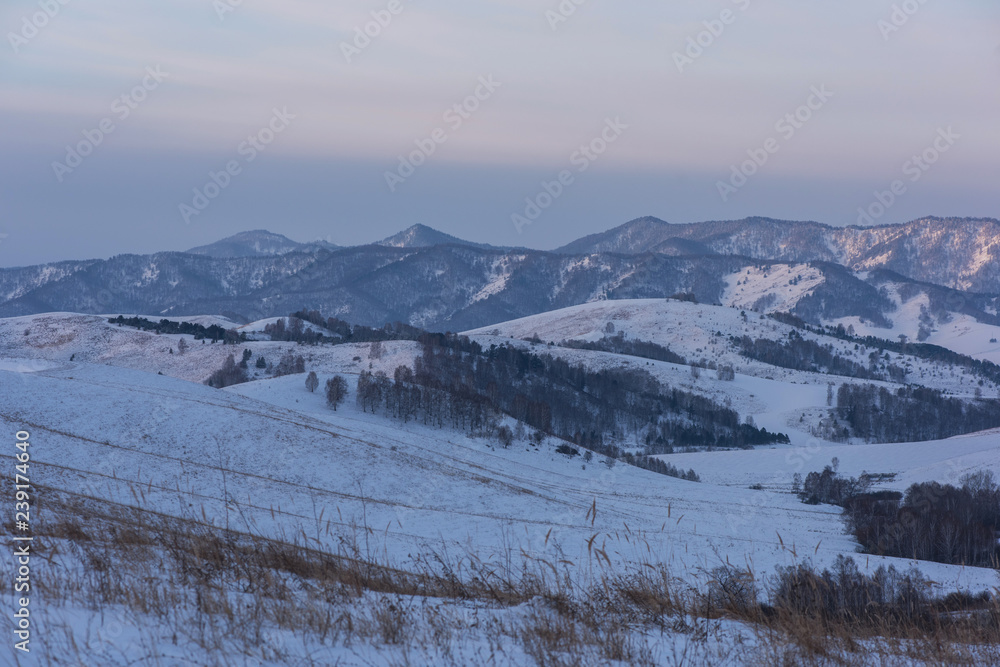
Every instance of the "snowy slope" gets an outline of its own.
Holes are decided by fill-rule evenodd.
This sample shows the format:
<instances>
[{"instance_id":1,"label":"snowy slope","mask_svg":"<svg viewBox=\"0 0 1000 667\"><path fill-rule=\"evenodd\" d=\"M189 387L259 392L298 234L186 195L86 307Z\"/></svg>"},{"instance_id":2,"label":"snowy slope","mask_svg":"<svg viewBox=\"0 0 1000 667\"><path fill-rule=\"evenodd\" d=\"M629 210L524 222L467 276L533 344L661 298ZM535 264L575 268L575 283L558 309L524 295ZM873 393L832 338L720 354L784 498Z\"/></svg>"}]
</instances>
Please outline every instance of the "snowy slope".
<instances>
[{"instance_id":1,"label":"snowy slope","mask_svg":"<svg viewBox=\"0 0 1000 667\"><path fill-rule=\"evenodd\" d=\"M769 313L780 312L791 312L802 298L827 280L819 269L805 264L797 265L780 265L764 267L753 266L747 267L729 276L726 280L727 287L721 301L726 306Z\"/></svg>"},{"instance_id":2,"label":"snowy slope","mask_svg":"<svg viewBox=\"0 0 1000 667\"><path fill-rule=\"evenodd\" d=\"M370 358L370 345L305 346L261 341L232 346L193 343L185 355L175 352L180 338L109 325L104 318L61 313L0 321L0 429L31 431L33 482L113 501L283 539L304 537L334 552L352 543L380 561L408 569L436 558L474 558L504 567L556 561L581 582L594 574L593 543L606 550L612 570L646 562L662 562L684 583L704 588L713 568L727 562L749 567L759 578L808 559L821 568L857 550L836 507L803 505L789 491L792 474L819 470L837 456L843 474L896 473L885 488L903 488L916 481L957 482L963 473L984 468L1000 473L1000 431L912 444L845 446L815 440L801 420L825 409L828 376L779 369L740 358L727 347L728 335L787 336L787 326L736 309L662 300L593 303L471 332L483 345L511 343L599 367L642 367L665 383L712 396L769 429L789 433L792 445L751 451L674 454L662 458L701 475L702 483L687 482L595 458L589 463L554 452L558 442L550 437L538 449L521 440L508 449L458 432L366 414L354 406L355 379L362 370L391 370L412 362L420 347L411 342L387 342L380 358ZM335 372L346 377L352 394L337 412L329 410L320 391L309 393L301 375L267 378L217 391L199 383L228 356L246 349L273 362L287 352L303 355L322 383ZM609 323L632 338L661 342L687 357L731 360L740 372L734 381L721 381L710 371L695 379L687 366L521 341L536 333L545 340L601 339ZM868 573L883 564L917 565L941 591L990 589L997 585L996 571L865 556L857 564ZM960 393L970 388L961 375L929 378ZM96 611L69 609L79 628L95 623ZM380 664L385 658L374 655L345 664ZM335 662L344 656L331 650L320 658Z\"/></svg>"},{"instance_id":3,"label":"snowy slope","mask_svg":"<svg viewBox=\"0 0 1000 667\"><path fill-rule=\"evenodd\" d=\"M856 317L846 317L828 321L827 324L854 328L855 332L860 336L870 335L888 339L896 339L902 334L912 341L920 340L921 325L929 328L930 334L923 342L940 346L971 357L1000 364L1000 343L992 341L1000 341L1000 327L980 322L968 315L949 311L945 317L931 315L929 299L924 293L908 299L903 299L895 287L889 285L887 292L898 308L892 314L892 329L879 328ZM961 304L957 303L952 306L958 308Z\"/></svg>"},{"instance_id":4,"label":"snowy slope","mask_svg":"<svg viewBox=\"0 0 1000 667\"><path fill-rule=\"evenodd\" d=\"M662 541L664 556L692 569L705 565L716 548L739 560L749 552L765 571L786 558L759 526L742 522L743 508L767 499L762 514L776 512L783 530L800 544L822 533L826 558L853 551L835 512L803 507L792 496L751 491L745 488L776 468L775 460L807 450L818 466L839 455L844 471L900 472L900 485L917 478L938 479L943 460L962 468L995 462L994 435L919 445L923 451L940 453L937 459L907 459L904 446L872 446L852 451L873 452L870 459L851 459L847 448L816 442L796 419L825 406L826 377L745 363L734 382L722 382L707 372L695 380L687 367L610 354L534 346L596 366L634 365L645 368L665 382L715 397L770 429L791 434L792 448L743 452L674 455L677 465L693 468L710 483L692 484L619 465L610 470L596 460L587 467L554 453L552 441L537 452L521 443L507 452L461 434L359 414L351 400L335 414L325 407L320 393L308 394L301 376L262 380L220 391L195 384L231 353L247 348L272 360L288 351L303 354L322 381L334 372L352 379L363 369L392 371L399 364L411 364L419 346L408 342L388 343L381 359L368 359L368 345L305 347L287 343L255 342L236 347L196 343L186 355L164 352L175 338L114 326L91 316L55 315L0 321L0 355L3 359L3 418L12 429L22 420L50 433L51 450L39 460L93 473L119 498L128 497L123 483L105 479L108 461L119 478L175 489L180 465L190 489L199 488L193 507L203 505L218 519L225 514L218 491L222 467L230 471L229 492L247 522L278 531L268 512L278 505L304 522L318 488L349 522L361 516L361 496L373 500L367 517L372 525L389 526L401 507L408 518L386 532L383 547L399 555L416 543L426 546L440 539L495 550L507 525L560 525L566 534L560 548L577 559L588 529L586 512L595 498L602 509L600 528L610 536L625 523ZM725 354L716 330L782 335L782 324L749 316L745 321L737 310L671 301L600 302L506 324L474 336L486 345L536 333L552 339L600 337L608 321L631 337L663 342L687 356ZM185 510L176 492L161 490L152 497L171 511ZM60 481L80 484L80 474L64 470ZM893 452L899 461L891 467L877 452ZM681 524L666 525L681 512L687 517ZM281 481L272 486L249 473ZM683 540L685 556L669 543ZM523 547L536 547L533 536Z\"/></svg>"},{"instance_id":5,"label":"snowy slope","mask_svg":"<svg viewBox=\"0 0 1000 667\"><path fill-rule=\"evenodd\" d=\"M75 361L104 364L165 375L195 382L202 382L232 354L239 360L243 350L250 349L254 359L262 355L268 362L277 362L286 352L304 356L309 368L321 369L327 367L360 373L361 363L352 361L358 355L368 363L368 345L309 347L286 342L252 341L233 346L196 341L189 335L162 335L107 323L107 318L98 316L60 313L15 318L0 319L0 356L61 362ZM398 358L390 354L376 363L390 374L401 363L412 363L413 354L408 353ZM232 326L249 333L261 333L265 325L274 322L276 317L240 327ZM224 322L219 317L194 318L174 318L183 321L197 321L205 325ZM181 356L178 345L182 338L189 344L188 351ZM252 364L249 369L251 375L264 376ZM386 350L393 349L394 344L388 344Z\"/></svg>"},{"instance_id":6,"label":"snowy slope","mask_svg":"<svg viewBox=\"0 0 1000 667\"><path fill-rule=\"evenodd\" d=\"M805 506L791 495L680 481L622 465L610 469L596 462L588 466L554 453L551 442L537 451L521 443L505 451L452 432L401 424L357 412L350 405L335 413L324 407L321 395L308 393L296 376L221 391L147 373L73 362L62 368L25 373L0 372L3 429L31 431L37 483L66 488L134 504L133 488L140 490L147 507L183 516L207 516L220 525L235 523L269 536L313 535L321 511L335 532L315 536L335 547L338 536L365 524L375 529L369 547L404 567L417 555L444 550L469 550L487 559L520 555L564 559L582 566L588 561L586 541L597 532L613 560L637 559L633 536L642 535L659 558L679 574L697 582L699 572L725 561L751 562L762 574L799 559L796 549L808 550L820 565L855 550L835 508ZM987 586L993 572L937 565L925 569L944 585ZM592 523L587 513L596 501L598 515Z\"/></svg>"},{"instance_id":7,"label":"snowy slope","mask_svg":"<svg viewBox=\"0 0 1000 667\"><path fill-rule=\"evenodd\" d=\"M607 335L609 323L614 333L623 333L630 339L658 343L683 356L689 363L705 361L732 365L737 373L786 382L813 384L852 381L846 378L779 368L743 357L730 345L729 336L748 336L753 339L777 340L788 336L794 328L758 314L736 308L696 304L674 300L646 300L600 301L541 314L467 332L471 336L486 344L538 337L544 342L560 343L565 340L597 341ZM959 395L972 395L980 379L966 371L904 355L890 354L892 363L909 367L908 381ZM867 366L872 349L855 347L853 343L807 332L800 332L803 338L831 346L838 355ZM873 329L872 335L886 336L886 329ZM548 348L550 352L562 355L571 354L563 350ZM988 396L999 388L988 386L983 390ZM855 328L863 336L868 331ZM574 358L589 358L577 354Z\"/></svg>"},{"instance_id":8,"label":"snowy slope","mask_svg":"<svg viewBox=\"0 0 1000 667\"><path fill-rule=\"evenodd\" d=\"M778 368L740 356L728 342L728 333L761 338L787 337L790 327L748 312L744 320L739 310L666 300L596 302L469 333L483 345L512 343L593 367L631 367L647 369L666 384L706 395L720 402L731 404L741 415L752 415L759 426L789 434L796 443L810 439L809 428L825 407L827 384L862 381ZM56 314L0 320L0 355L62 363L71 361L97 363L155 373L201 383L232 354L239 360L244 349L275 364L285 353L304 356L308 370L355 375L365 369L382 370L391 376L397 365L411 365L420 348L414 343L400 342L385 344L385 354L378 360L369 359L369 345L303 346L292 343L253 341L234 346L196 342L189 336L162 335L109 324L104 318L84 315ZM689 367L612 354L533 345L520 339L539 334L544 340L601 339L608 322L632 339L653 341L667 346L690 361L707 360L733 365L738 374L735 382L719 381L714 372L706 371L695 381ZM971 395L978 380L950 367L891 354L894 363L909 364L914 381L959 395ZM804 334L832 344L839 353L866 364L868 350L855 351L851 343ZM267 378L252 362L248 369L252 378ZM181 356L177 343L186 337L190 349ZM987 397L996 389L985 387ZM790 396L786 402L775 397Z\"/></svg>"}]
</instances>

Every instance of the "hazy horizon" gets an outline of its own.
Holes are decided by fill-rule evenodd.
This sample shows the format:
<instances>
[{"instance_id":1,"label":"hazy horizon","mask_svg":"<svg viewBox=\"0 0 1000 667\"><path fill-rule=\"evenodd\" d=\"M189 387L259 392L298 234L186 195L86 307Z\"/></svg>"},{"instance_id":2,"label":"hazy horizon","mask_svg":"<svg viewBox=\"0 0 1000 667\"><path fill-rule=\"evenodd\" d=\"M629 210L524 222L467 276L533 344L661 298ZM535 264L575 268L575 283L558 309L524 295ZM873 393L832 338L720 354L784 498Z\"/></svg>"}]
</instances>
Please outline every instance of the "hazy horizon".
<instances>
[{"instance_id":1,"label":"hazy horizon","mask_svg":"<svg viewBox=\"0 0 1000 667\"><path fill-rule=\"evenodd\" d=\"M343 8L309 0L234 2L92 0L88 3L17 0L0 8L7 45L0 51L0 107L7 121L0 129L0 267L190 248L261 227L300 241L324 239L342 246L374 242L417 223L463 238L498 245L550 249L648 214L676 224L758 216L842 226L858 224L862 211L873 211L872 224L895 224L925 217L1000 217L997 114L1000 77L1000 6L980 0L933 3L852 0L833 6L739 0L662 4L501 0L471 5L448 0L364 0Z\"/></svg>"}]
</instances>

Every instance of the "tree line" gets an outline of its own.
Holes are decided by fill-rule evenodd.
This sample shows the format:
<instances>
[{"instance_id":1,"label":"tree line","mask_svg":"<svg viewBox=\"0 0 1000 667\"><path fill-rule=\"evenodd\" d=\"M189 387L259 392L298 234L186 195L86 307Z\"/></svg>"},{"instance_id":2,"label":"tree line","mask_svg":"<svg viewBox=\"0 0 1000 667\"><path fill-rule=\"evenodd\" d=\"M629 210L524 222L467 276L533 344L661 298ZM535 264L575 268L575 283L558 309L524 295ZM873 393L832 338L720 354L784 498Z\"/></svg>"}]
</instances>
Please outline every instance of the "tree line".
<instances>
[{"instance_id":1,"label":"tree line","mask_svg":"<svg viewBox=\"0 0 1000 667\"><path fill-rule=\"evenodd\" d=\"M220 341L226 344L234 344L248 340L244 332L238 332L234 329L226 329L218 325L205 326L189 322L179 322L163 319L158 322L136 316L128 318L121 315L115 318L109 318L107 322L121 326L126 326L147 331L153 331L158 334L171 334L190 335L197 340L206 340L211 339L213 343Z\"/></svg>"},{"instance_id":2,"label":"tree line","mask_svg":"<svg viewBox=\"0 0 1000 667\"><path fill-rule=\"evenodd\" d=\"M915 483L904 493L889 490L870 492L872 477L864 474L858 479L839 476L834 466L826 466L822 473L810 472L798 493L800 498L805 503L823 503L841 506L851 532L858 540L864 552L870 554L980 567L1000 568L1000 489L991 470L963 475L960 487L935 482Z\"/></svg>"},{"instance_id":3,"label":"tree line","mask_svg":"<svg viewBox=\"0 0 1000 667\"><path fill-rule=\"evenodd\" d=\"M598 341L566 340L560 343L561 347L584 350L606 352L683 365L688 364L684 357L672 351L667 347L648 341L626 339L620 331L616 336L605 336Z\"/></svg>"},{"instance_id":4,"label":"tree line","mask_svg":"<svg viewBox=\"0 0 1000 667\"><path fill-rule=\"evenodd\" d=\"M405 422L419 421L426 425L445 427L494 438L505 448L513 445L514 433L500 421L504 415L513 416L509 406L505 411L503 401L491 402L490 398L474 391L467 385L461 387L420 384L429 380L426 367L421 367L422 376L418 378L410 367L398 366L391 380L385 372L363 371L359 376L356 397L357 404L365 412L382 413ZM579 437L575 442L606 456L610 461L621 460L627 464L661 474L696 482L701 480L693 470L684 471L653 457L625 452L615 445L607 443L594 432L590 437ZM524 418L522 422L533 425L552 424L552 405L525 399L515 399L516 408ZM563 444L556 451L571 456L579 455L578 450ZM545 431L536 430L533 439L537 447L545 436ZM565 435L553 434L565 439Z\"/></svg>"},{"instance_id":5,"label":"tree line","mask_svg":"<svg viewBox=\"0 0 1000 667\"><path fill-rule=\"evenodd\" d=\"M335 317L325 318L319 311L303 309L285 318L279 318L276 322L266 325L264 331L272 341L291 342L310 344L360 343L381 341L404 340L416 341L424 332L422 329L400 322L389 323L381 327L370 327L362 325L354 325ZM309 323L326 330L329 335L311 329L304 324Z\"/></svg>"},{"instance_id":6,"label":"tree line","mask_svg":"<svg viewBox=\"0 0 1000 667\"><path fill-rule=\"evenodd\" d=\"M913 484L904 495L888 493L859 495L846 501L844 505L849 525L866 553L970 566L1000 568L1000 491L995 484L991 474L975 474L964 478L961 487L930 482Z\"/></svg>"},{"instance_id":7,"label":"tree line","mask_svg":"<svg viewBox=\"0 0 1000 667\"><path fill-rule=\"evenodd\" d=\"M866 366L836 353L831 345L822 345L815 341L805 339L793 329L785 340L754 339L748 336L734 337L730 339L742 356L775 366L795 370L820 373L865 379L898 382L905 381L906 372L904 368L889 363L880 369L878 365L881 356L874 353L869 358L869 364Z\"/></svg>"},{"instance_id":8,"label":"tree line","mask_svg":"<svg viewBox=\"0 0 1000 667\"><path fill-rule=\"evenodd\" d=\"M917 386L900 387L894 391L874 385L854 385L844 383L837 392L837 406L834 413L837 425L830 429L828 435L841 442L852 436L871 442L904 442L943 439L958 435L1000 427L1000 407L996 400L978 400L970 401L944 396L941 391Z\"/></svg>"}]
</instances>

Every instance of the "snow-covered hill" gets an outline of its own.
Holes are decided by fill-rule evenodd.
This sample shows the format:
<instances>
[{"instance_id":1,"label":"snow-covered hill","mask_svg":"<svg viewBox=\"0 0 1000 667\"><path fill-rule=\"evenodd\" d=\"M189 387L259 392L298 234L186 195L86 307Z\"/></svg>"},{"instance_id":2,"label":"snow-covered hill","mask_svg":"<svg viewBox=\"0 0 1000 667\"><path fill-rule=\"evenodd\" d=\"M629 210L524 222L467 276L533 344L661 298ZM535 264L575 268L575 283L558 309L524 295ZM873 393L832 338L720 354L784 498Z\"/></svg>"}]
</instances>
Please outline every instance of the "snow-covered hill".
<instances>
[{"instance_id":1,"label":"snow-covered hill","mask_svg":"<svg viewBox=\"0 0 1000 667\"><path fill-rule=\"evenodd\" d=\"M389 342L375 355L368 344L310 346L256 340L234 346L191 341L184 355L177 348L181 336L161 335L109 324L106 318L63 313L0 320L0 429L31 432L33 482L56 489L283 540L304 538L319 548L341 553L347 543L390 566L407 569L475 562L498 568L525 568L553 562L564 575L585 582L598 571L624 571L638 563L660 563L684 585L705 588L717 566L734 562L762 577L807 558L821 568L858 549L846 531L838 507L804 505L789 491L792 475L820 469L837 456L842 472L894 473L886 489L930 479L955 483L964 472L987 469L1000 473L1000 438L996 432L932 442L844 447L812 438L803 419L825 409L828 376L777 368L740 357L729 347L729 336L787 337L792 327L741 309L658 299L588 304L470 332L482 345L512 343L600 368L627 366L646 369L663 382L723 401L766 428L789 433L791 445L750 451L673 454L663 459L701 474L701 484L659 475L598 456L589 461L555 452L559 441L549 436L538 448L522 437L507 450L488 439L363 412L353 402L358 373L412 364L421 347L414 342ZM250 365L257 380L218 391L200 383L230 355L246 349L273 362L286 353L301 354L323 382L337 373L347 378L351 396L336 412L327 407L322 391L308 392L301 375L272 378ZM522 338L599 340L612 330L630 339L656 341L689 358L735 364L738 376L729 382L707 372L695 379L688 366L530 342ZM987 590L997 584L994 570L865 556L858 564L867 573L886 563L904 569L917 564L939 591ZM932 384L960 394L971 391L971 377L920 360L892 357ZM80 608L59 616L82 645L95 640L86 629L98 613ZM325 659L360 663L381 661L338 645ZM807 334L859 359L866 353L843 341ZM156 621L140 616L131 627L148 630ZM595 566L595 545L607 558ZM224 323L224 318L205 317L203 323ZM672 646L670 632L656 640Z\"/></svg>"},{"instance_id":2,"label":"snow-covered hill","mask_svg":"<svg viewBox=\"0 0 1000 667\"><path fill-rule=\"evenodd\" d=\"M722 298L722 304L731 307L769 313L778 312L792 312L800 300L826 281L824 274L815 267L804 264L799 265L755 266L738 271L727 278L727 287Z\"/></svg>"},{"instance_id":3,"label":"snow-covered hill","mask_svg":"<svg viewBox=\"0 0 1000 667\"><path fill-rule=\"evenodd\" d=\"M589 466L555 453L551 443L537 450L522 442L506 451L446 430L401 424L362 413L349 404L336 413L326 407L320 394L308 393L299 376L248 384L227 392L149 373L75 362L30 372L2 371L4 428L32 430L37 482L128 503L134 487L143 489L146 502L159 511L183 515L204 512L216 522L239 521L269 535L289 535L307 529L321 510L341 527L366 524L378 528L376 548L402 566L419 549L465 548L499 557L507 549L586 563L587 539L597 531L613 543L626 524L654 544L663 560L692 575L723 560L752 560L764 572L795 560L769 528L777 525L784 541L814 551L822 563L854 550L835 510L806 506L790 495L686 482L621 465L610 469L596 461ZM988 583L991 573L933 565L937 581ZM991 448L978 441L977 454L1000 472L1000 441ZM843 466L868 468L870 459L855 460L838 448ZM618 558L629 559L629 547L622 542L608 552ZM595 523L587 515L595 500L600 511ZM870 450L857 449L859 456L872 457Z\"/></svg>"},{"instance_id":4,"label":"snow-covered hill","mask_svg":"<svg viewBox=\"0 0 1000 667\"><path fill-rule=\"evenodd\" d=\"M498 343L506 339L538 339L557 344L565 340L597 341L606 336L623 334L630 339L657 343L684 357L690 363L703 361L732 365L737 373L790 383L823 384L848 381L841 377L779 368L741 356L729 340L730 336L747 336L753 339L781 340L787 338L794 328L757 313L730 307L713 306L668 299L647 300L599 301L470 331L468 335L487 343ZM961 395L971 395L979 385L979 378L970 371L906 355L890 353L890 362L907 367L909 380L934 388ZM860 364L868 364L873 349L855 346L853 342L802 331L803 338L831 347L835 353ZM858 335L886 336L887 330L872 327L859 330ZM590 353L549 349L556 353L582 359ZM804 277L802 282L793 288L799 294L809 288ZM723 393L727 391L727 383L722 383L718 390ZM950 340L942 338L940 345L954 344ZM999 388L990 386L995 393Z\"/></svg>"},{"instance_id":5,"label":"snow-covered hill","mask_svg":"<svg viewBox=\"0 0 1000 667\"><path fill-rule=\"evenodd\" d=\"M1000 325L982 322L970 315L955 310L961 310L961 302L956 302L953 306L954 310L941 312L935 307L926 293L911 294L904 296L898 286L889 285L887 291L896 308L892 315L892 327L888 328L875 326L870 322L854 316L829 319L825 323L836 326L852 327L857 334L863 336L869 335L889 339L895 339L902 335L911 341L920 341L940 346L971 357L1000 364Z\"/></svg>"}]
</instances>

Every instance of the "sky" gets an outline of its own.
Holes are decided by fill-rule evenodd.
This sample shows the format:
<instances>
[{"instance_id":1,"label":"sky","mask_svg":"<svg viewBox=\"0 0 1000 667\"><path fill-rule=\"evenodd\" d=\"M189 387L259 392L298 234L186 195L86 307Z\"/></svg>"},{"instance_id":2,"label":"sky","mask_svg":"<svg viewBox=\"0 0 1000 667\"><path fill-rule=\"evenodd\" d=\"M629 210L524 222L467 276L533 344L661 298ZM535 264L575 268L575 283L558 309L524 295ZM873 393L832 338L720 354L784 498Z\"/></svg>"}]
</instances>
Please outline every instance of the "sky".
<instances>
[{"instance_id":1,"label":"sky","mask_svg":"<svg viewBox=\"0 0 1000 667\"><path fill-rule=\"evenodd\" d=\"M797 0L619 1L597 0L364 0L337 3L310 0L5 0L0 13L0 267L192 248L244 230L267 228L301 242L322 239L344 246L374 242L418 222L474 241L548 249L648 214L676 223L761 216L843 225L900 223L928 215L1000 218L1000 4L993 0L850 0L831 3Z\"/></svg>"}]
</instances>

